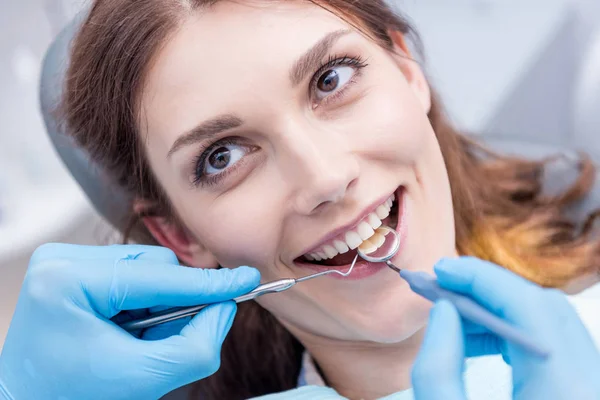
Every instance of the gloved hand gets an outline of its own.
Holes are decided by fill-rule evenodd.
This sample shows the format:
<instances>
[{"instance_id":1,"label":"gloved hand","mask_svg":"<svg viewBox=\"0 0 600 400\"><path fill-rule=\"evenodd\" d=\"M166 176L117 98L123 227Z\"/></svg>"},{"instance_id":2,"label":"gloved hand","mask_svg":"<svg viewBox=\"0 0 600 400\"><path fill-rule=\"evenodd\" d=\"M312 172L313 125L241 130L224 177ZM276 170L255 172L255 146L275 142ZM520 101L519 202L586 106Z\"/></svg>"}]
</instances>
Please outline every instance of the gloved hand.
<instances>
[{"instance_id":1,"label":"gloved hand","mask_svg":"<svg viewBox=\"0 0 600 400\"><path fill-rule=\"evenodd\" d=\"M0 359L0 398L13 400L36 399L157 399L177 388L213 374L219 368L221 345L231 326L236 310L236 303L228 302L208 307L186 324L174 323L148 331L149 340L132 336L109 320L124 310L138 310L158 306L188 306L226 301L250 291L259 285L259 272L246 266L233 270L204 270L179 266L175 254L168 249L148 246L121 246L95 247L55 244L48 244L37 249L31 259Z\"/></svg>"},{"instance_id":2,"label":"gloved hand","mask_svg":"<svg viewBox=\"0 0 600 400\"><path fill-rule=\"evenodd\" d=\"M600 354L578 316L563 294L556 290L544 289L500 267L474 258L444 259L435 268L438 282L443 288L468 295L480 304L528 334L551 352L551 356L545 361L531 355L516 345L504 341L483 328L463 321L451 303L442 300L434 306L422 348L413 368L412 377L416 400L466 400L462 377L464 357L499 354L512 366L513 382L513 397L517 400L561 400L565 399L592 400L600 399Z\"/></svg>"}]
</instances>

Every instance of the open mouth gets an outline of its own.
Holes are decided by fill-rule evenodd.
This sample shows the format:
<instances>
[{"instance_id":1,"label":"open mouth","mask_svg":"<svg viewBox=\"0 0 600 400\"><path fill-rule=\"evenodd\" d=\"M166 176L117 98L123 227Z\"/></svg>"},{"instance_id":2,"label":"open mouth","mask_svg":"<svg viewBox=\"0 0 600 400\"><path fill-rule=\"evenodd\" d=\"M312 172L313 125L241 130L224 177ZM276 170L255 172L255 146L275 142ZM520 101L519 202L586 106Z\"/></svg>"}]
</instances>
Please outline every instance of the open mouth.
<instances>
[{"instance_id":1,"label":"open mouth","mask_svg":"<svg viewBox=\"0 0 600 400\"><path fill-rule=\"evenodd\" d=\"M364 218L354 227L340 234L333 239L295 260L298 263L308 263L325 267L334 267L345 266L351 263L354 259L357 253L357 247L367 254L377 249L385 243L385 232L379 228L385 226L396 229L398 224L399 208L399 203L402 199L403 189L401 187L384 202L378 206Z\"/></svg>"}]
</instances>

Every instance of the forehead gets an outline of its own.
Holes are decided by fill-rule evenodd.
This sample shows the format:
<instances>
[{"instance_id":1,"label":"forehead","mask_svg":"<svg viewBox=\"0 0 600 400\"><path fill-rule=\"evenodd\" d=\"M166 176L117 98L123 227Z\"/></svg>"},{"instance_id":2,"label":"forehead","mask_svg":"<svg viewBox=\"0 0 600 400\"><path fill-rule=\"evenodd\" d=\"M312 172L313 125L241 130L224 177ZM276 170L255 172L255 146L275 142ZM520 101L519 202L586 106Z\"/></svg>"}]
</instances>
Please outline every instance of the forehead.
<instances>
[{"instance_id":1,"label":"forehead","mask_svg":"<svg viewBox=\"0 0 600 400\"><path fill-rule=\"evenodd\" d=\"M290 89L289 70L297 58L325 35L336 30L351 28L348 24L334 14L307 1L252 1L241 4L237 2L223 1L210 8L190 15L183 20L177 30L172 33L165 45L161 47L148 73L142 99L142 111L149 125L161 125L165 119L154 121L153 114L170 115L169 124L176 120L180 131L189 129L197 124L200 117L211 117L215 114L233 111L224 107L234 107L238 110L246 104L244 95L261 96L266 89L265 83L269 83L268 88ZM201 115L196 113L191 121L189 107L196 107Z\"/></svg>"}]
</instances>

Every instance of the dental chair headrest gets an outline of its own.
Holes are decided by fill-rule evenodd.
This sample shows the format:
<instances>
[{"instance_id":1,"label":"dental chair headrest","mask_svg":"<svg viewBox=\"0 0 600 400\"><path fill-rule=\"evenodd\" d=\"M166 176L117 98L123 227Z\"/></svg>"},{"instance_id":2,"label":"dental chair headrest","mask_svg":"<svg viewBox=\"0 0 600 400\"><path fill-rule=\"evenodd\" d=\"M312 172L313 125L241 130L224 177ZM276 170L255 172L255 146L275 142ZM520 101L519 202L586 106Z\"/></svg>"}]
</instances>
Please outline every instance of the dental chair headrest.
<instances>
[{"instance_id":1,"label":"dental chair headrest","mask_svg":"<svg viewBox=\"0 0 600 400\"><path fill-rule=\"evenodd\" d=\"M85 152L77 148L74 144L61 130L55 116L55 110L61 97L63 83L68 63L70 43L82 19L82 15L63 30L48 50L43 63L40 93L42 111L48 133L58 153L69 170L99 213L115 227L120 227L127 216L127 205L131 202L96 164L90 161ZM493 149L499 152L531 159L538 159L562 153L572 160L578 159L576 152L532 142L525 142L516 138L509 139L505 138L499 139L482 137L483 141ZM572 216L578 220L600 206L600 184L596 183L592 193L580 204L572 210ZM572 180L575 173L571 162L570 177L565 176L565 167L558 177L552 175L545 180L548 192L553 192L563 189Z\"/></svg>"},{"instance_id":2,"label":"dental chair headrest","mask_svg":"<svg viewBox=\"0 0 600 400\"><path fill-rule=\"evenodd\" d=\"M71 42L86 14L84 11L62 31L50 46L43 61L40 88L40 94L41 108L47 131L56 150L70 172L99 213L115 227L120 227L127 216L125 205L129 203L129 199L120 191L116 187L102 170L90 160L85 152L78 148L68 136L62 131L62 127L57 118L57 110L63 90L64 81L69 59Z\"/></svg>"}]
</instances>

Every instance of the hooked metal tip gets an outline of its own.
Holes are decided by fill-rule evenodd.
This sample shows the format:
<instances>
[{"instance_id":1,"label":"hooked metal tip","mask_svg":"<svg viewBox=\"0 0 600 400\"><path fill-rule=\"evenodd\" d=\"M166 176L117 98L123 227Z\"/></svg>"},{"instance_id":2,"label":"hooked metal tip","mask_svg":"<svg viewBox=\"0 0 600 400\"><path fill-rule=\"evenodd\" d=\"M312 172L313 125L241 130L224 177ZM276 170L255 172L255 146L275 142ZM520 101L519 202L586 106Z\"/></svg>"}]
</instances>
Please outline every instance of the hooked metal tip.
<instances>
[{"instance_id":1,"label":"hooked metal tip","mask_svg":"<svg viewBox=\"0 0 600 400\"><path fill-rule=\"evenodd\" d=\"M341 276L346 277L350 275L353 270L358 259L359 255L357 254L354 259L351 265L351 266L347 272L341 272L337 270L334 269L318 273L304 277L296 279L297 283L306 281L319 277L326 275L333 274L337 274Z\"/></svg>"},{"instance_id":2,"label":"hooked metal tip","mask_svg":"<svg viewBox=\"0 0 600 400\"><path fill-rule=\"evenodd\" d=\"M349 269L346 273L342 273L338 271L335 271L341 274L342 276L346 277L350 275L353 270L356 263L358 259L359 255L357 254L354 259L352 263L350 268Z\"/></svg>"}]
</instances>

